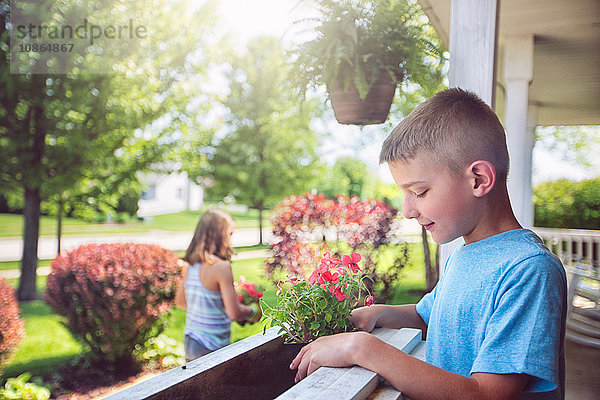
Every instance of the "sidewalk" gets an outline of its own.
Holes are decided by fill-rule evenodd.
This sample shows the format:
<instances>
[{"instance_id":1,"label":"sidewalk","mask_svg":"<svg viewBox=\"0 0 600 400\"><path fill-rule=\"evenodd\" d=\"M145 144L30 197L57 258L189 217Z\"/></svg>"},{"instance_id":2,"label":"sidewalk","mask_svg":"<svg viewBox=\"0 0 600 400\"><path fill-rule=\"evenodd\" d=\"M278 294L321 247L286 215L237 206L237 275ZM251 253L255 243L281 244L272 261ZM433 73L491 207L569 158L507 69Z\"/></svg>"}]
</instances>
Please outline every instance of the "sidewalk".
<instances>
[{"instance_id":1,"label":"sidewalk","mask_svg":"<svg viewBox=\"0 0 600 400\"><path fill-rule=\"evenodd\" d=\"M271 254L270 250L266 249L260 250L252 250L241 252L233 256L232 261L249 259L258 258L265 258L270 256ZM8 279L19 278L21 272L17 268L12 270L0 270L0 277ZM36 270L36 276L45 276L49 275L50 271L50 266L44 267L38 267Z\"/></svg>"},{"instance_id":2,"label":"sidewalk","mask_svg":"<svg viewBox=\"0 0 600 400\"><path fill-rule=\"evenodd\" d=\"M65 252L73 249L81 245L92 243L110 243L127 242L156 244L174 251L186 250L194 232L176 232L156 230L145 233L101 234L89 235L73 235L63 236L61 243L61 251ZM17 238L0 238L0 261L19 261L22 256L23 243L21 237ZM394 238L399 241L416 242L420 241L420 226L414 221L398 220ZM234 247L258 245L259 239L259 232L257 228L240 228L235 230L231 240ZM45 237L39 237L38 250L38 259L54 259L57 254L57 242L55 237ZM254 250L242 252L233 259L235 260L266 257L269 255L269 250ZM19 278L20 270L16 269L0 271L0 277L9 278ZM263 228L263 243L269 243L273 240L273 236L270 228ZM37 267L37 275L48 275L50 267Z\"/></svg>"},{"instance_id":3,"label":"sidewalk","mask_svg":"<svg viewBox=\"0 0 600 400\"><path fill-rule=\"evenodd\" d=\"M84 244L95 243L108 243L127 242L156 244L171 250L186 250L191 240L193 232L176 232L156 230L146 233L101 234L89 235L73 235L63 236L61 242L61 252L68 251ZM21 259L23 246L22 238L0 238L0 261L17 261ZM258 228L240 228L235 231L232 238L233 246L250 246L258 244L259 238ZM57 254L57 241L55 237L44 237L39 238L38 249L38 259L54 259ZM263 228L263 241L268 244L272 238L271 228Z\"/></svg>"},{"instance_id":4,"label":"sidewalk","mask_svg":"<svg viewBox=\"0 0 600 400\"><path fill-rule=\"evenodd\" d=\"M128 242L157 244L164 248L172 250L186 250L191 240L193 232L177 232L156 230L145 233L100 234L88 235L66 235L61 238L61 252L68 251L81 245L91 243L107 243ZM0 238L0 261L19 261L22 257L23 245L21 236L10 238ZM395 222L395 239L410 242L420 241L420 227L416 221L400 219ZM234 231L232 242L234 246L250 246L258 244L259 238L258 228L239 228ZM39 237L38 250L38 259L54 259L57 254L57 242L56 237L50 236ZM271 227L263 228L263 242L268 243L272 240Z\"/></svg>"}]
</instances>

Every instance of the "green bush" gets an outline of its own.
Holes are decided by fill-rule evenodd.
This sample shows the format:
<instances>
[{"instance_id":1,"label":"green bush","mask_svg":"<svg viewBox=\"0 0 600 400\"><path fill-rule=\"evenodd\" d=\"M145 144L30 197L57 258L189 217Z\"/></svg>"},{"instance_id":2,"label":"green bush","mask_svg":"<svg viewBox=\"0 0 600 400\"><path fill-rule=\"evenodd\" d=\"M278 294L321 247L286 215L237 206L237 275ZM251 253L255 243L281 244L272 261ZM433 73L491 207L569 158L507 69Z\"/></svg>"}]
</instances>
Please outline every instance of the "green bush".
<instances>
[{"instance_id":1,"label":"green bush","mask_svg":"<svg viewBox=\"0 0 600 400\"><path fill-rule=\"evenodd\" d=\"M155 245L127 243L93 244L81 246L55 259L51 265L51 272L47 281L46 301L60 314L67 318L67 326L71 332L89 346L92 351L101 359L109 362L119 362L134 363L132 352L137 344L143 344L149 337L158 335L164 328L165 317L172 306L179 277L178 257L175 253Z\"/></svg>"},{"instance_id":2,"label":"green bush","mask_svg":"<svg viewBox=\"0 0 600 400\"><path fill-rule=\"evenodd\" d=\"M143 345L139 344L135 345L134 355L136 359L153 369L164 368L170 368L178 366L185 363L185 359L183 345L163 333L162 333L157 336L149 338Z\"/></svg>"},{"instance_id":3,"label":"green bush","mask_svg":"<svg viewBox=\"0 0 600 400\"><path fill-rule=\"evenodd\" d=\"M46 400L50 398L50 390L42 384L41 379L37 378L34 378L32 383L27 381L31 378L31 374L27 373L23 373L16 378L8 378L4 388L0 388L0 400Z\"/></svg>"},{"instance_id":4,"label":"green bush","mask_svg":"<svg viewBox=\"0 0 600 400\"><path fill-rule=\"evenodd\" d=\"M580 182L575 182L564 179L539 184L534 189L534 207L535 212L534 221L535 226L557 228L592 229L600 229L600 177Z\"/></svg>"}]
</instances>

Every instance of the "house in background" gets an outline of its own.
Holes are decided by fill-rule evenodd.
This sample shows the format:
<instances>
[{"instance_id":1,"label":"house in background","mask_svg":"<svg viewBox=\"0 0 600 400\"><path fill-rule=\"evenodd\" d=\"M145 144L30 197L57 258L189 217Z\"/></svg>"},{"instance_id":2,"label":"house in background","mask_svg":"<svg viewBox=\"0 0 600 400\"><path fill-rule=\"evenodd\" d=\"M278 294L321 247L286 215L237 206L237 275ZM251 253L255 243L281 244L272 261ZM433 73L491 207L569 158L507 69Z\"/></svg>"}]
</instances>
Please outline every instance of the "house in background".
<instances>
[{"instance_id":1,"label":"house in background","mask_svg":"<svg viewBox=\"0 0 600 400\"><path fill-rule=\"evenodd\" d=\"M145 188L138 203L139 208L137 214L139 218L146 218L156 215L180 212L186 210L199 210L203 206L204 192L203 188L190 180L186 172L174 172L170 173L140 173L138 177L141 183L145 185Z\"/></svg>"}]
</instances>

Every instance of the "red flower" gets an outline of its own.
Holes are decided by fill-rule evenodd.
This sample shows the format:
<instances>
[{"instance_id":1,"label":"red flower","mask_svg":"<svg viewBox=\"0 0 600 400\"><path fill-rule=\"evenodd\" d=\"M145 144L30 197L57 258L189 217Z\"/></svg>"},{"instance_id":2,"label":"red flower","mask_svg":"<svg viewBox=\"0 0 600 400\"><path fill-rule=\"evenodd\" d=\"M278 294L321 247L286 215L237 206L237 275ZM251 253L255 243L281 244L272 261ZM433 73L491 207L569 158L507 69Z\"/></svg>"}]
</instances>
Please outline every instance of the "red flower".
<instances>
[{"instance_id":1,"label":"red flower","mask_svg":"<svg viewBox=\"0 0 600 400\"><path fill-rule=\"evenodd\" d=\"M340 281L339 274L337 273L333 273L329 271L325 271L325 272L321 274L322 278L326 281L332 284L338 283Z\"/></svg>"},{"instance_id":2,"label":"red flower","mask_svg":"<svg viewBox=\"0 0 600 400\"><path fill-rule=\"evenodd\" d=\"M337 286L332 294L335 294L337 300L339 301L343 301L346 296L347 298L347 294L342 291L340 291L342 290L338 287ZM331 287L330 290L331 292Z\"/></svg>"},{"instance_id":3,"label":"red flower","mask_svg":"<svg viewBox=\"0 0 600 400\"><path fill-rule=\"evenodd\" d=\"M315 282L318 275L318 271L316 270L314 270L309 278L309 284L313 285Z\"/></svg>"},{"instance_id":4,"label":"red flower","mask_svg":"<svg viewBox=\"0 0 600 400\"><path fill-rule=\"evenodd\" d=\"M323 264L323 261L326 261L334 265L337 265L342 263L342 261L340 259L336 258L332 258L329 252L326 252L324 255L322 262Z\"/></svg>"},{"instance_id":5,"label":"red flower","mask_svg":"<svg viewBox=\"0 0 600 400\"><path fill-rule=\"evenodd\" d=\"M368 306L372 305L375 299L373 296L370 295L365 298L365 305Z\"/></svg>"},{"instance_id":6,"label":"red flower","mask_svg":"<svg viewBox=\"0 0 600 400\"><path fill-rule=\"evenodd\" d=\"M351 256L344 255L342 258L342 263L347 267L351 268L354 274L361 270L357 263L361 260L361 255L357 253L352 253Z\"/></svg>"}]
</instances>

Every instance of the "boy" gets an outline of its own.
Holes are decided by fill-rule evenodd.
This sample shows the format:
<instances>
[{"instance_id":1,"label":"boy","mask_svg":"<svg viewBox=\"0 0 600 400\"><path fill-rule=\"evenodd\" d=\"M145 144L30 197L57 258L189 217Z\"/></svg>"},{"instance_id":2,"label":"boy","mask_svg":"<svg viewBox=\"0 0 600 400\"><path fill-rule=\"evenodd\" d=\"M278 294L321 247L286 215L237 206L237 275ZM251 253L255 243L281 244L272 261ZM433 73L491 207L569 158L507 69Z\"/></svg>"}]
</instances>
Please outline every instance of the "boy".
<instances>
[{"instance_id":1,"label":"boy","mask_svg":"<svg viewBox=\"0 0 600 400\"><path fill-rule=\"evenodd\" d=\"M504 131L494 112L474 94L455 88L440 92L419 106L394 129L383 145L379 162L387 162L396 183L404 194L403 217L414 218L429 231L436 243L446 243L462 235L465 244L456 249L447 262L437 287L417 304L396 306L378 305L358 309L353 312L353 323L365 332L348 333L321 338L303 348L289 367L297 370L297 382L321 366L344 366L359 365L376 372L411 399L564 399L564 339L566 308L566 277L561 263L531 230L522 229L512 211L506 185L509 161ZM368 334L374 327L402 328L409 327L422 329L427 335L426 363L404 353Z\"/></svg>"}]
</instances>

